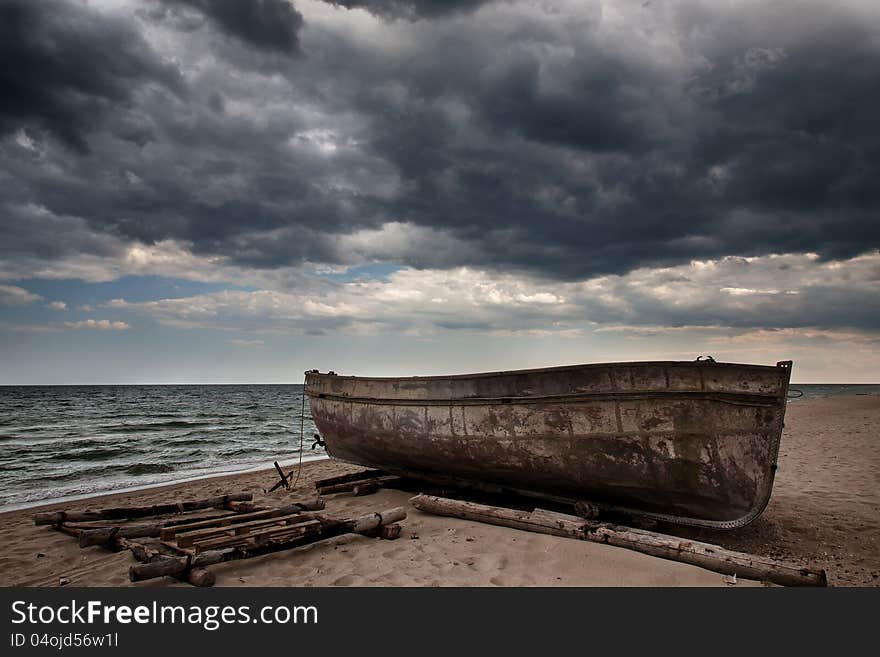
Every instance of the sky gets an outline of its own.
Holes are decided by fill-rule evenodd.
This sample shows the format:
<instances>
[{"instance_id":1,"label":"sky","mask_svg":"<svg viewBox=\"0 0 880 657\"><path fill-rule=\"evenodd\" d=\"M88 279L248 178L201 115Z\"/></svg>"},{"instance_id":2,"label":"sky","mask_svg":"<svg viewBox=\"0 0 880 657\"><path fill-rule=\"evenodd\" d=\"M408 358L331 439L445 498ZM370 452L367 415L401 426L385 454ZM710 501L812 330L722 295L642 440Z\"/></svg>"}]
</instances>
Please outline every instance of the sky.
<instances>
[{"instance_id":1,"label":"sky","mask_svg":"<svg viewBox=\"0 0 880 657\"><path fill-rule=\"evenodd\" d=\"M153 383L300 383L305 369L374 376L456 373L609 361L688 360L707 354L721 360L767 364L793 359L795 382L880 383L880 3L872 0L360 0L0 0L0 294L0 384Z\"/></svg>"}]
</instances>

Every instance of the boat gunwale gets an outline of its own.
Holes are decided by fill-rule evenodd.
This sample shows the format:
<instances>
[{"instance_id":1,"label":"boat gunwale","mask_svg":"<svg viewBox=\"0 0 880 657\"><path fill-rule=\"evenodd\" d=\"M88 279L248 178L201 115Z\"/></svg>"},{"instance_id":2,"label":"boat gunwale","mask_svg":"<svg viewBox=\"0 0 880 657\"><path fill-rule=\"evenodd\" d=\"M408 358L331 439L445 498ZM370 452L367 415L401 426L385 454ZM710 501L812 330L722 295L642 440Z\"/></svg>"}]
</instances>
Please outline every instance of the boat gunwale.
<instances>
[{"instance_id":1,"label":"boat gunwale","mask_svg":"<svg viewBox=\"0 0 880 657\"><path fill-rule=\"evenodd\" d=\"M761 365L720 361L698 360L688 361L627 361L579 364L539 368L495 371L445 375L422 375L395 377L383 377L348 375L312 370L306 371L306 375L365 381L391 382L396 381L426 381L488 378L500 376L563 372L586 369L612 368L617 367L686 366L739 368L751 370L761 370L774 371L780 369L789 369L791 361L781 361L774 365Z\"/></svg>"},{"instance_id":2,"label":"boat gunwale","mask_svg":"<svg viewBox=\"0 0 880 657\"><path fill-rule=\"evenodd\" d=\"M510 406L528 404L604 401L618 401L652 399L667 399L679 396L683 398L713 401L735 405L770 407L774 407L784 400L783 396L776 393L713 391L694 390L634 391L630 390L574 393L556 395L485 397L414 398L364 397L320 392L306 391L306 395L323 400L367 404L408 406L412 405L437 406L460 405L497 405Z\"/></svg>"}]
</instances>

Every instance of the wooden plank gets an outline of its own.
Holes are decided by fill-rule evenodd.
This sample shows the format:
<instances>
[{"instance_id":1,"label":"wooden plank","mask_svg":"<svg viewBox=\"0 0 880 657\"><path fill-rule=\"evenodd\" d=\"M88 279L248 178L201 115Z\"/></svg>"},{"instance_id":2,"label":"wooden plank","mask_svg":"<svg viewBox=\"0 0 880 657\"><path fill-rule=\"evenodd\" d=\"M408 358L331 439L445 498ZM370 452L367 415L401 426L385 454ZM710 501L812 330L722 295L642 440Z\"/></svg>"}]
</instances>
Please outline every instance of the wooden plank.
<instances>
[{"instance_id":1,"label":"wooden plank","mask_svg":"<svg viewBox=\"0 0 880 657\"><path fill-rule=\"evenodd\" d=\"M372 479L386 475L387 473L381 470L368 470L360 472L332 477L316 481L314 485L316 489L346 483L356 482L368 479Z\"/></svg>"},{"instance_id":2,"label":"wooden plank","mask_svg":"<svg viewBox=\"0 0 880 657\"><path fill-rule=\"evenodd\" d=\"M160 533L160 537L164 542L173 539L176 535L200 529L215 527L223 527L258 519L275 517L279 514L277 509L270 509L262 511L228 516L220 518L211 519L184 524L171 527L164 527Z\"/></svg>"},{"instance_id":3,"label":"wooden plank","mask_svg":"<svg viewBox=\"0 0 880 657\"><path fill-rule=\"evenodd\" d=\"M377 491L381 487L398 482L402 479L397 476L389 475L391 476L383 476L351 482L345 482L337 484L319 487L318 490L321 495L332 494L346 492L354 492L356 496L370 494Z\"/></svg>"},{"instance_id":4,"label":"wooden plank","mask_svg":"<svg viewBox=\"0 0 880 657\"><path fill-rule=\"evenodd\" d=\"M321 525L320 521L310 520L305 522L290 526L280 526L263 528L250 533L230 536L218 536L201 539L191 545L196 554L206 551L249 544L257 544L267 539L281 537L286 538L305 534L312 528L317 528Z\"/></svg>"},{"instance_id":5,"label":"wooden plank","mask_svg":"<svg viewBox=\"0 0 880 657\"><path fill-rule=\"evenodd\" d=\"M174 543L170 541L160 541L160 544L168 550L176 554L181 555L194 555L195 551L191 548L183 548Z\"/></svg>"},{"instance_id":6,"label":"wooden plank","mask_svg":"<svg viewBox=\"0 0 880 657\"><path fill-rule=\"evenodd\" d=\"M298 513L289 515L266 518L219 527L213 527L177 534L175 538L178 546L186 548L204 539L220 536L239 535L248 533L252 530L269 526L296 524L309 520L301 518Z\"/></svg>"},{"instance_id":7,"label":"wooden plank","mask_svg":"<svg viewBox=\"0 0 880 657\"><path fill-rule=\"evenodd\" d=\"M160 538L165 541L172 540L177 534L203 528L235 524L261 518L275 517L297 513L307 510L320 510L324 508L324 500L319 497L314 499L302 501L286 505L282 507L234 515L229 515L219 519L219 523L213 520L198 521L187 524L163 528L160 534Z\"/></svg>"}]
</instances>

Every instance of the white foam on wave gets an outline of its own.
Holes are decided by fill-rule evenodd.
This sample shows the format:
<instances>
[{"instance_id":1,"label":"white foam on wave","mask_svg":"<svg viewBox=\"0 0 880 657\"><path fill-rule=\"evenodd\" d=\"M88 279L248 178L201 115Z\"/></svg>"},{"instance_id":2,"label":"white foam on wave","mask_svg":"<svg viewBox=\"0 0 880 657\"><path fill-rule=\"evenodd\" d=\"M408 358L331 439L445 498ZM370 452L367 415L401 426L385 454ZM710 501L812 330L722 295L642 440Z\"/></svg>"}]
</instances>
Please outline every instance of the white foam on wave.
<instances>
[{"instance_id":1,"label":"white foam on wave","mask_svg":"<svg viewBox=\"0 0 880 657\"><path fill-rule=\"evenodd\" d=\"M168 486L194 481L237 474L241 474L269 469L266 465L260 465L237 468L229 468L221 471L213 470L199 474L192 474L198 471L181 472L182 477L155 481L134 486L107 489L72 495L26 501L18 503L0 506L0 513L87 499L109 495L119 494ZM320 460L330 459L327 454L302 457L302 463ZM278 462L283 468L299 464L299 457Z\"/></svg>"}]
</instances>

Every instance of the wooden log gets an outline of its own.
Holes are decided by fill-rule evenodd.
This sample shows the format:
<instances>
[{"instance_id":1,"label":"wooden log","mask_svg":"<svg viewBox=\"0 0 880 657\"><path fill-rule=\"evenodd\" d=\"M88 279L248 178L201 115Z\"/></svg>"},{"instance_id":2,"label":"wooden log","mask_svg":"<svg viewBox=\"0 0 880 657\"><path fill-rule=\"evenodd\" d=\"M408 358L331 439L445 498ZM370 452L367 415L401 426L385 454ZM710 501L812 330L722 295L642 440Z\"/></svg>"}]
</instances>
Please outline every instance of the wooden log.
<instances>
[{"instance_id":1,"label":"wooden log","mask_svg":"<svg viewBox=\"0 0 880 657\"><path fill-rule=\"evenodd\" d=\"M78 544L80 548L99 545L106 546L111 546L116 537L129 539L132 538L155 537L159 536L162 528L162 523L152 523L139 525L107 527L96 529L84 529L80 531L78 539Z\"/></svg>"},{"instance_id":2,"label":"wooden log","mask_svg":"<svg viewBox=\"0 0 880 657\"><path fill-rule=\"evenodd\" d=\"M53 525L52 529L71 536L79 538L80 533L84 530L78 528L69 526L66 524L60 524L56 525Z\"/></svg>"},{"instance_id":3,"label":"wooden log","mask_svg":"<svg viewBox=\"0 0 880 657\"><path fill-rule=\"evenodd\" d=\"M827 578L824 570L803 567L761 556L727 550L719 546L652 532L604 523L596 523L573 516L540 510L529 512L431 496L421 495L410 500L417 509L431 513L537 532L607 544L693 565L724 574L790 586L827 586Z\"/></svg>"},{"instance_id":4,"label":"wooden log","mask_svg":"<svg viewBox=\"0 0 880 657\"><path fill-rule=\"evenodd\" d=\"M395 508L381 512L366 514L358 518L341 523L345 526L345 531L350 531L356 533L363 534L371 532L384 525L394 523L406 518L406 510L402 507L395 507Z\"/></svg>"},{"instance_id":5,"label":"wooden log","mask_svg":"<svg viewBox=\"0 0 880 657\"><path fill-rule=\"evenodd\" d=\"M267 509L244 514L230 515L217 519L212 519L164 527L160 533L161 540L166 541L171 540L178 534L203 528L227 526L264 518L270 518L299 513L303 511L321 510L326 506L322 497L292 503L279 508Z\"/></svg>"},{"instance_id":6,"label":"wooden log","mask_svg":"<svg viewBox=\"0 0 880 657\"><path fill-rule=\"evenodd\" d=\"M265 509L263 507L254 503L255 502L248 501L236 502L234 501L227 504L226 508L237 513L250 513Z\"/></svg>"},{"instance_id":7,"label":"wooden log","mask_svg":"<svg viewBox=\"0 0 880 657\"><path fill-rule=\"evenodd\" d=\"M282 507L282 510L294 507L297 507L304 511L314 511L323 510L325 507L325 502L322 497L319 497L290 504Z\"/></svg>"},{"instance_id":8,"label":"wooden log","mask_svg":"<svg viewBox=\"0 0 880 657\"><path fill-rule=\"evenodd\" d=\"M180 525L185 525L197 522L202 523L215 523L223 519L239 517L239 514L231 513L225 511L219 514L199 515L195 518L181 518L163 520L148 524L155 524L163 529L170 528ZM126 519L116 521L110 520L79 521L75 522L65 521L61 526L71 529L84 530L109 529L122 526L133 527L145 526L144 524L136 525L129 525ZM56 524L53 528L58 528Z\"/></svg>"},{"instance_id":9,"label":"wooden log","mask_svg":"<svg viewBox=\"0 0 880 657\"><path fill-rule=\"evenodd\" d=\"M122 537L118 537L114 539L115 546L119 549L129 549L136 560L142 563L151 563L169 558L157 550ZM176 575L177 579L187 582L195 586L202 587L206 587L213 586L216 580L215 574L203 567L195 567Z\"/></svg>"},{"instance_id":10,"label":"wooden log","mask_svg":"<svg viewBox=\"0 0 880 657\"><path fill-rule=\"evenodd\" d=\"M144 563L137 564L129 567L129 574L130 580L134 582L166 576L179 576L184 574L189 567L189 560L184 557L179 558L171 557L168 557Z\"/></svg>"},{"instance_id":11,"label":"wooden log","mask_svg":"<svg viewBox=\"0 0 880 657\"><path fill-rule=\"evenodd\" d=\"M400 536L402 528L401 524L395 523L382 525L380 535L382 539L389 540L396 540Z\"/></svg>"},{"instance_id":12,"label":"wooden log","mask_svg":"<svg viewBox=\"0 0 880 657\"><path fill-rule=\"evenodd\" d=\"M356 482L368 479L373 479L387 475L383 470L368 470L365 471L332 477L316 481L314 485L316 489L332 486L339 484Z\"/></svg>"},{"instance_id":13,"label":"wooden log","mask_svg":"<svg viewBox=\"0 0 880 657\"><path fill-rule=\"evenodd\" d=\"M232 501L252 501L252 493L237 493L210 498L142 507L123 507L81 511L62 511L37 513L34 517L35 525L60 524L66 521L87 521L109 519L137 518L174 513L180 513L214 507L222 507Z\"/></svg>"},{"instance_id":14,"label":"wooden log","mask_svg":"<svg viewBox=\"0 0 880 657\"><path fill-rule=\"evenodd\" d=\"M187 577L187 581L194 586L201 587L210 587L214 585L216 580L215 574L211 571L205 568L193 568L189 570Z\"/></svg>"},{"instance_id":15,"label":"wooden log","mask_svg":"<svg viewBox=\"0 0 880 657\"><path fill-rule=\"evenodd\" d=\"M125 549L129 549L136 560L140 562L149 562L164 557L161 552L152 548L146 546L142 544L123 537L116 537L114 540L114 546L120 550Z\"/></svg>"}]
</instances>

